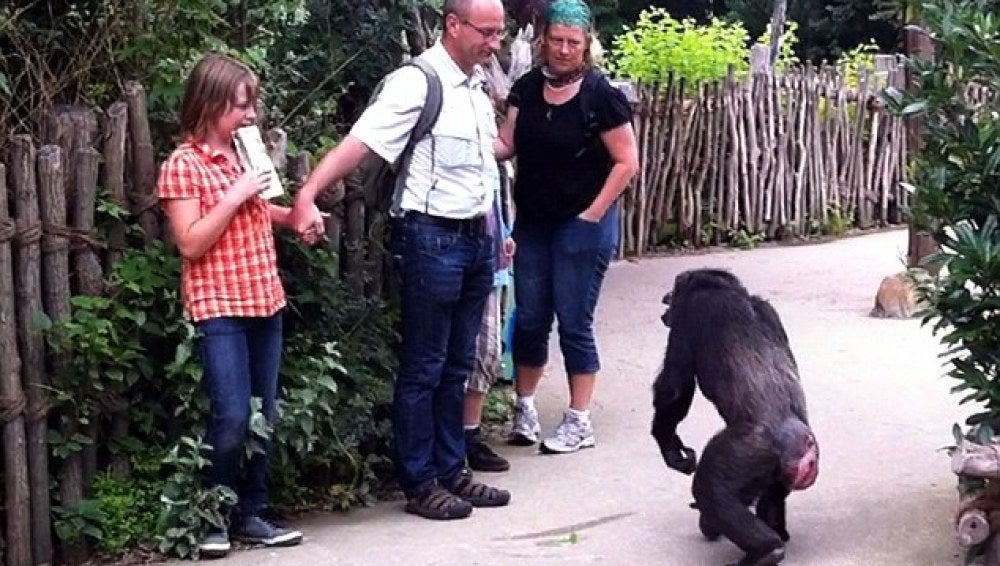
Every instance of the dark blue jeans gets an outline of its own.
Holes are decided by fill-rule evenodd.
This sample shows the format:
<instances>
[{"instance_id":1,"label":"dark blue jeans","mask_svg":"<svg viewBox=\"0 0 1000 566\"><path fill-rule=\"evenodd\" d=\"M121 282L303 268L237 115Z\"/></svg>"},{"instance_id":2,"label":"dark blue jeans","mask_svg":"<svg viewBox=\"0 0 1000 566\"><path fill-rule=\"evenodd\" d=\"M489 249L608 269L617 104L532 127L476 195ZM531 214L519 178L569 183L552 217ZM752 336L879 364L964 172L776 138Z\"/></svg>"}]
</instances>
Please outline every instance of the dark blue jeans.
<instances>
[{"instance_id":1,"label":"dark blue jeans","mask_svg":"<svg viewBox=\"0 0 1000 566\"><path fill-rule=\"evenodd\" d=\"M512 234L517 246L514 261L515 298L517 311L512 348L512 357L515 365L543 367L548 359L548 340L554 318L558 318L559 338L567 375L596 372L601 368L593 333L593 317L603 279L618 240L618 204L610 208L598 224L574 217L565 221L550 223L528 223L516 220Z\"/></svg>"},{"instance_id":2,"label":"dark blue jeans","mask_svg":"<svg viewBox=\"0 0 1000 566\"><path fill-rule=\"evenodd\" d=\"M464 385L473 368L476 341L486 300L492 286L494 258L492 238L483 229L473 230L437 225L418 215L408 213L394 228L394 247L401 260L402 345L394 395L394 426L396 463L401 485L407 497L417 496L437 482L448 487L464 466L465 450L463 424Z\"/></svg>"},{"instance_id":3,"label":"dark blue jeans","mask_svg":"<svg viewBox=\"0 0 1000 566\"><path fill-rule=\"evenodd\" d=\"M251 396L262 398L262 411L269 422L274 422L277 412L278 377L282 344L282 316L281 312L269 317L222 317L203 321L197 324L200 334L199 343L203 369L203 383L212 404L207 430L207 442L214 447L208 456L212 464L207 473L210 485L226 485L239 495L238 512L240 518L258 514L267 505L267 454L254 454L248 463L241 482L240 472L250 415ZM270 442L264 442L265 450L269 452Z\"/></svg>"}]
</instances>

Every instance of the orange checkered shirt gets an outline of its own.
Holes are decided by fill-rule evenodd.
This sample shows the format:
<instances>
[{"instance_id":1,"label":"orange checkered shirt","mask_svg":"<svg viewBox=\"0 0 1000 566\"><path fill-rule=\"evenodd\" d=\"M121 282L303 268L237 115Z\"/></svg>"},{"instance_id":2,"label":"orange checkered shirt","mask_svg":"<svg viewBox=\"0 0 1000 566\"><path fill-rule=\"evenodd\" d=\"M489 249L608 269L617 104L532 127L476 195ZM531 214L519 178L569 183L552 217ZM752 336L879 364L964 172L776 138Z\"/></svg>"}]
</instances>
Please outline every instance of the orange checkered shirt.
<instances>
[{"instance_id":1,"label":"orange checkered shirt","mask_svg":"<svg viewBox=\"0 0 1000 566\"><path fill-rule=\"evenodd\" d=\"M195 322L218 317L263 317L273 315L286 304L286 297L278 274L274 239L267 201L258 196L246 201L238 210L215 244L198 260L182 259L182 293L185 313ZM203 216L216 205L242 173L240 166L231 162L221 153L212 151L207 145L185 142L178 147L161 166L158 184L159 199L199 199Z\"/></svg>"}]
</instances>

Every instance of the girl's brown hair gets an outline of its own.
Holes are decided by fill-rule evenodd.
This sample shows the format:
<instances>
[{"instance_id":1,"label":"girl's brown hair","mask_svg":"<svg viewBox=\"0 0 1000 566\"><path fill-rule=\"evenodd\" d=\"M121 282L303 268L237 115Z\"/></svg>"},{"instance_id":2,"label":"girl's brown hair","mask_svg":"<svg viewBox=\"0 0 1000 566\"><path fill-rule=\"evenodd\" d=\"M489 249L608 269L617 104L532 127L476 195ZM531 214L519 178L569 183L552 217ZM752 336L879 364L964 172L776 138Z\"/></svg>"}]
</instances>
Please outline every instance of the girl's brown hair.
<instances>
[{"instance_id":1,"label":"girl's brown hair","mask_svg":"<svg viewBox=\"0 0 1000 566\"><path fill-rule=\"evenodd\" d=\"M182 133L185 138L200 139L204 137L210 124L223 116L232 105L237 94L237 87L242 83L246 83L251 103L258 98L258 79L251 69L233 58L221 54L211 53L203 57L196 65L187 79L184 96L180 112L180 122Z\"/></svg>"}]
</instances>

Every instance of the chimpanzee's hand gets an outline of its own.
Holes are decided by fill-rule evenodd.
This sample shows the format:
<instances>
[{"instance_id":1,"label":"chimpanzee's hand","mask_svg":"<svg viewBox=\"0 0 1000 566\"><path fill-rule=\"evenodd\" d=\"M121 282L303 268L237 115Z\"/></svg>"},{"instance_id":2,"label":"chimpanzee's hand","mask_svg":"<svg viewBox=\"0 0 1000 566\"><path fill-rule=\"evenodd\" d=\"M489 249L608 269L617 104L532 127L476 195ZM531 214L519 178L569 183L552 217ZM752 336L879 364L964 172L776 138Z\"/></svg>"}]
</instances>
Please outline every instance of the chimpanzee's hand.
<instances>
[{"instance_id":1,"label":"chimpanzee's hand","mask_svg":"<svg viewBox=\"0 0 1000 566\"><path fill-rule=\"evenodd\" d=\"M697 469L697 457L695 452L692 448L685 446L679 437L675 435L672 441L670 450L664 452L664 458L667 466L686 475L690 475Z\"/></svg>"}]
</instances>

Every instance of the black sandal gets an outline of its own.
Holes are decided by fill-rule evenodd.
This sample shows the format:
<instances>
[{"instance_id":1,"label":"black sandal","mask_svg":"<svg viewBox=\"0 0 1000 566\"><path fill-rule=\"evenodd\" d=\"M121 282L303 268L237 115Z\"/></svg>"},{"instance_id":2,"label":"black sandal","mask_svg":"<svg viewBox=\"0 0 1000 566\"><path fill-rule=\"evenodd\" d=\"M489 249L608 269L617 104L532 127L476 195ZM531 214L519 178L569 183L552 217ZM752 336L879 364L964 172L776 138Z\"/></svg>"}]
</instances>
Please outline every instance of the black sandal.
<instances>
[{"instance_id":1,"label":"black sandal","mask_svg":"<svg viewBox=\"0 0 1000 566\"><path fill-rule=\"evenodd\" d=\"M455 495L439 486L435 485L422 494L408 500L405 507L406 512L430 519L443 520L458 519L468 517L472 511L472 504Z\"/></svg>"},{"instance_id":2,"label":"black sandal","mask_svg":"<svg viewBox=\"0 0 1000 566\"><path fill-rule=\"evenodd\" d=\"M474 481L470 472L465 471L459 477L450 492L466 501L475 507L495 507L504 506L509 503L511 496L509 491L496 488Z\"/></svg>"}]
</instances>

